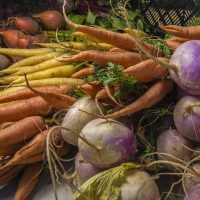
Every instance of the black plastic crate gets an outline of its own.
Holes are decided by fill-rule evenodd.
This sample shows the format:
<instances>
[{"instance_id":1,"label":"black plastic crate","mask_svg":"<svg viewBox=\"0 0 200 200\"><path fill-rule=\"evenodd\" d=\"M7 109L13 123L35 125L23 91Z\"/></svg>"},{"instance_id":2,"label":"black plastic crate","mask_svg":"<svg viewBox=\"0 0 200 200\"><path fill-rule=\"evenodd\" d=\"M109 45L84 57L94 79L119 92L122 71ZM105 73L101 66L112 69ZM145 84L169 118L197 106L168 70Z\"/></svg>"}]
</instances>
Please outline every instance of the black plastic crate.
<instances>
[{"instance_id":1,"label":"black plastic crate","mask_svg":"<svg viewBox=\"0 0 200 200\"><path fill-rule=\"evenodd\" d=\"M164 25L188 25L193 22L194 18L200 15L200 0L131 0L130 2L133 8L139 8L142 12L142 14L145 20L153 27L158 27L159 22L160 23Z\"/></svg>"}]
</instances>

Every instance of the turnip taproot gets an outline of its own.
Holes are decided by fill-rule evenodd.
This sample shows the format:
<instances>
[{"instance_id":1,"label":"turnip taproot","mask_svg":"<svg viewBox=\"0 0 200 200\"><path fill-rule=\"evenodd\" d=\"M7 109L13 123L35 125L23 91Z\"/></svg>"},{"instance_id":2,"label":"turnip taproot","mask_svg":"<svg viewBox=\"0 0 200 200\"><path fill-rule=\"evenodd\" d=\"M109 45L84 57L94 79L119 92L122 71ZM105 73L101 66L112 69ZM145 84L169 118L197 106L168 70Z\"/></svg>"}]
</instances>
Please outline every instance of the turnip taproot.
<instances>
[{"instance_id":1,"label":"turnip taproot","mask_svg":"<svg viewBox=\"0 0 200 200\"><path fill-rule=\"evenodd\" d=\"M177 130L185 137L192 140L196 141L200 141L200 98L192 96L186 96L179 100L175 107L173 115L174 115L174 120Z\"/></svg>"},{"instance_id":2,"label":"turnip taproot","mask_svg":"<svg viewBox=\"0 0 200 200\"><path fill-rule=\"evenodd\" d=\"M94 100L90 98L86 97L85 98L79 99L68 111L63 120L62 125L64 127L70 130L66 131L68 130L61 130L61 133L64 140L69 143L76 146L78 145L78 135L76 134L80 134L81 131L84 126L89 122L96 118L95 114L99 114L100 116L100 112ZM103 106L100 104L99 103L99 107L103 110Z\"/></svg>"},{"instance_id":3,"label":"turnip taproot","mask_svg":"<svg viewBox=\"0 0 200 200\"><path fill-rule=\"evenodd\" d=\"M93 120L86 124L82 130L80 135L84 138L90 143L94 145L93 146L86 144L82 139L78 139L78 144L79 152L83 158L85 160L100 168L108 168L119 164L128 161L132 157L133 157L136 151L136 138L130 129L121 123L117 121L111 120L107 120L98 118L98 119ZM96 148L92 147L96 145Z\"/></svg>"}]
</instances>

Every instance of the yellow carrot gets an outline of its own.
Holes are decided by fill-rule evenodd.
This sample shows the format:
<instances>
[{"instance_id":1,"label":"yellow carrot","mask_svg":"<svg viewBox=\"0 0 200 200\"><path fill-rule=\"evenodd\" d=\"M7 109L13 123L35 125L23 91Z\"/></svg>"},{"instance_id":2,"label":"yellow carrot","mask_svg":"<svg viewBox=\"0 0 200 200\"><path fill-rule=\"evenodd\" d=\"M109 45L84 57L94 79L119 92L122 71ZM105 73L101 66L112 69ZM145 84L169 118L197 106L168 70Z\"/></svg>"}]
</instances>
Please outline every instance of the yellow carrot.
<instances>
[{"instance_id":1,"label":"yellow carrot","mask_svg":"<svg viewBox=\"0 0 200 200\"><path fill-rule=\"evenodd\" d=\"M79 50L81 51L86 50L100 50L107 51L114 47L113 46L106 43L96 43L88 42L90 43L76 42L63 42L59 43L35 43L35 44L43 47L52 48L65 48L65 47L67 48Z\"/></svg>"},{"instance_id":2,"label":"yellow carrot","mask_svg":"<svg viewBox=\"0 0 200 200\"><path fill-rule=\"evenodd\" d=\"M97 43L101 42L95 38L90 36L90 35L77 31L71 34L71 39L73 40L77 38L83 40L84 41L88 41L96 43Z\"/></svg>"},{"instance_id":3,"label":"yellow carrot","mask_svg":"<svg viewBox=\"0 0 200 200\"><path fill-rule=\"evenodd\" d=\"M81 85L85 83L86 82L82 79L68 78L47 78L49 79L33 80L29 81L30 86L32 87L49 86L63 85L65 84L69 85L73 87L76 87ZM24 82L19 84L13 85L16 86L26 86L26 82Z\"/></svg>"},{"instance_id":4,"label":"yellow carrot","mask_svg":"<svg viewBox=\"0 0 200 200\"><path fill-rule=\"evenodd\" d=\"M58 66L66 65L69 63L59 61L62 57L61 55L60 57L54 58L51 59L43 62L39 64L29 67L22 67L20 71L16 72L14 75L23 75L25 72L25 74L29 74L41 71L52 68ZM68 64L71 64L71 60L70 63Z\"/></svg>"},{"instance_id":5,"label":"yellow carrot","mask_svg":"<svg viewBox=\"0 0 200 200\"><path fill-rule=\"evenodd\" d=\"M49 53L33 56L27 58L17 62L10 66L8 67L11 68L16 68L25 66L29 66L37 64L45 61L55 57L56 55L56 57L62 53L60 52L53 52Z\"/></svg>"},{"instance_id":6,"label":"yellow carrot","mask_svg":"<svg viewBox=\"0 0 200 200\"><path fill-rule=\"evenodd\" d=\"M76 70L74 66L72 65L67 65L65 66L60 66L52 68L42 71L37 72L27 75L27 79L30 81L31 80L38 80L50 78L57 78L61 77L66 78L71 76L75 71ZM25 77L23 76L16 79L12 82L12 84L16 84L21 83L25 81Z\"/></svg>"},{"instance_id":7,"label":"yellow carrot","mask_svg":"<svg viewBox=\"0 0 200 200\"><path fill-rule=\"evenodd\" d=\"M55 51L60 51L61 49L44 48L30 49L22 49L6 48L0 48L0 53L7 55L14 56L23 57L27 57L39 55L52 52Z\"/></svg>"},{"instance_id":8,"label":"yellow carrot","mask_svg":"<svg viewBox=\"0 0 200 200\"><path fill-rule=\"evenodd\" d=\"M3 76L5 77L1 77L0 80L0 84L5 85L10 83L16 80L17 79L21 78L21 76Z\"/></svg>"}]
</instances>

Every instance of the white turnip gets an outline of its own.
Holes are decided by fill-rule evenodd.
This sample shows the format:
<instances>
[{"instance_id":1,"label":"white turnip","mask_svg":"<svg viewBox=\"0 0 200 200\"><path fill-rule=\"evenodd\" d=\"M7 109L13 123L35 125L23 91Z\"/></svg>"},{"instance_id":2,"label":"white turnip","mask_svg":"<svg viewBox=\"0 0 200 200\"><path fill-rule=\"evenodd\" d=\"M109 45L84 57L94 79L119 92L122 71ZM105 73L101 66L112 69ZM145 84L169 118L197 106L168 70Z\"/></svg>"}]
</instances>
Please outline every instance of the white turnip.
<instances>
[{"instance_id":1,"label":"white turnip","mask_svg":"<svg viewBox=\"0 0 200 200\"><path fill-rule=\"evenodd\" d=\"M85 160L100 168L108 168L119 164L128 161L132 157L133 157L136 151L136 138L132 131L127 127L123 124L117 121L111 120L100 119L96 119L85 125L81 132L81 136L87 140L87 141L93 145L93 146L87 144L81 139L78 140L78 144L79 152L84 159ZM95 146L96 148L92 147Z\"/></svg>"}]
</instances>

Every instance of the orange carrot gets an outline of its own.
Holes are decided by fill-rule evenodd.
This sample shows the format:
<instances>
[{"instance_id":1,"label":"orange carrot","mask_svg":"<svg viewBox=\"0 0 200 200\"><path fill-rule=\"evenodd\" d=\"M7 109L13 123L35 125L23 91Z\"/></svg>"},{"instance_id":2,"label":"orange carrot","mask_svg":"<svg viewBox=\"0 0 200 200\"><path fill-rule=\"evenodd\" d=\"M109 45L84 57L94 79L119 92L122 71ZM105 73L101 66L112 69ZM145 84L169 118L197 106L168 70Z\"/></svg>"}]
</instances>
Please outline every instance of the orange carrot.
<instances>
[{"instance_id":1,"label":"orange carrot","mask_svg":"<svg viewBox=\"0 0 200 200\"><path fill-rule=\"evenodd\" d=\"M159 81L152 85L141 97L131 104L124 108L120 110L106 116L106 118L115 118L130 115L135 113L141 110L152 107L154 105L164 98L172 89L173 88L173 84L171 80L167 80L163 81Z\"/></svg>"},{"instance_id":2,"label":"orange carrot","mask_svg":"<svg viewBox=\"0 0 200 200\"><path fill-rule=\"evenodd\" d=\"M27 199L27 198L33 190L35 188L36 184L38 181L39 176L42 170L42 168L41 163L35 163L30 165L25 168L19 181L17 190L14 196L13 200L23 200Z\"/></svg>"},{"instance_id":3,"label":"orange carrot","mask_svg":"<svg viewBox=\"0 0 200 200\"><path fill-rule=\"evenodd\" d=\"M94 72L94 67L87 67L85 68L84 68L78 71L71 75L71 78L82 78L92 75Z\"/></svg>"},{"instance_id":4,"label":"orange carrot","mask_svg":"<svg viewBox=\"0 0 200 200\"><path fill-rule=\"evenodd\" d=\"M0 156L11 156L15 154L19 149L25 145L26 144L22 142L22 143L17 144L13 144L9 146L1 147L0 148Z\"/></svg>"},{"instance_id":5,"label":"orange carrot","mask_svg":"<svg viewBox=\"0 0 200 200\"><path fill-rule=\"evenodd\" d=\"M127 67L131 66L140 62L146 59L146 56L143 56L145 55L134 52L127 52L129 51L123 52L105 52L93 50L87 50L89 51L84 51L77 54L69 58L69 56L65 57L64 55L62 61L65 62L70 62L87 61L92 61L96 63L101 65L105 65L109 62L111 62L115 64L120 65L126 68Z\"/></svg>"},{"instance_id":6,"label":"orange carrot","mask_svg":"<svg viewBox=\"0 0 200 200\"><path fill-rule=\"evenodd\" d=\"M120 33L109 31L105 29L98 27L89 26L76 24L74 23L64 14L65 20L68 26L76 31L78 31L86 34L104 43L110 44L119 48L127 50L132 50L136 48L136 44L134 39L128 34ZM149 45L144 45L147 49L151 51L151 53L156 53L157 56L158 52L154 47L153 47ZM63 12L65 12L64 9Z\"/></svg>"},{"instance_id":7,"label":"orange carrot","mask_svg":"<svg viewBox=\"0 0 200 200\"><path fill-rule=\"evenodd\" d=\"M178 42L179 43L183 43L190 40L189 38L183 38L174 36L166 40L169 41Z\"/></svg>"},{"instance_id":8,"label":"orange carrot","mask_svg":"<svg viewBox=\"0 0 200 200\"><path fill-rule=\"evenodd\" d=\"M70 96L58 93L59 92L49 91L40 91L32 88L29 84L26 75L25 78L27 85L30 90L34 92L40 96L50 105L55 108L59 109L66 108L72 105L76 102L76 99Z\"/></svg>"},{"instance_id":9,"label":"orange carrot","mask_svg":"<svg viewBox=\"0 0 200 200\"><path fill-rule=\"evenodd\" d=\"M79 86L79 89L83 91L83 92L89 96L94 99L96 95L101 89L103 87L96 85L98 86L95 86L91 84L85 83L87 84L85 84L81 86Z\"/></svg>"},{"instance_id":10,"label":"orange carrot","mask_svg":"<svg viewBox=\"0 0 200 200\"><path fill-rule=\"evenodd\" d=\"M179 45L180 47L181 43L169 40L165 40L165 42L167 45L168 46L173 50L176 50L178 47Z\"/></svg>"},{"instance_id":11,"label":"orange carrot","mask_svg":"<svg viewBox=\"0 0 200 200\"><path fill-rule=\"evenodd\" d=\"M6 184L18 175L22 169L26 166L22 165L16 165L18 166L13 166L9 168L7 168L1 172L0 179L0 185L2 185Z\"/></svg>"},{"instance_id":12,"label":"orange carrot","mask_svg":"<svg viewBox=\"0 0 200 200\"><path fill-rule=\"evenodd\" d=\"M185 38L197 40L200 39L200 26L193 26L187 27L175 25L169 25L167 26L160 26L160 28L164 30L166 32L175 36Z\"/></svg>"},{"instance_id":13,"label":"orange carrot","mask_svg":"<svg viewBox=\"0 0 200 200\"><path fill-rule=\"evenodd\" d=\"M147 83L152 81L158 79L162 78L167 75L168 71L168 69L162 66L155 61L150 59L139 63L124 70L124 73L128 75L132 76L137 80L142 83ZM165 62L169 62L169 59L165 58L158 58L161 60Z\"/></svg>"},{"instance_id":14,"label":"orange carrot","mask_svg":"<svg viewBox=\"0 0 200 200\"><path fill-rule=\"evenodd\" d=\"M103 89L102 89L96 94L95 98L99 100L104 99L105 99L109 98L107 93L104 87Z\"/></svg>"},{"instance_id":15,"label":"orange carrot","mask_svg":"<svg viewBox=\"0 0 200 200\"><path fill-rule=\"evenodd\" d=\"M28 88L24 88L17 91L15 91L4 96L0 96L0 103L3 103L11 101L22 100L37 96L37 94L29 89ZM60 93L67 94L71 93L72 89L72 87L68 85L62 85L58 86L48 86L38 87L37 89L41 91L56 91Z\"/></svg>"},{"instance_id":16,"label":"orange carrot","mask_svg":"<svg viewBox=\"0 0 200 200\"><path fill-rule=\"evenodd\" d=\"M44 100L39 96L31 98L30 99L17 101L11 104L0 107L0 123L5 122L17 121L22 119L26 117L38 115L40 116L44 116L48 114L52 109L50 105Z\"/></svg>"},{"instance_id":17,"label":"orange carrot","mask_svg":"<svg viewBox=\"0 0 200 200\"><path fill-rule=\"evenodd\" d=\"M39 133L46 128L46 123L45 125L44 119L38 116L30 116L32 117L27 117L23 119L12 124L6 128L0 131L0 141L1 147L5 147L10 145L17 144L21 142L25 141L33 137L37 134Z\"/></svg>"}]
</instances>

